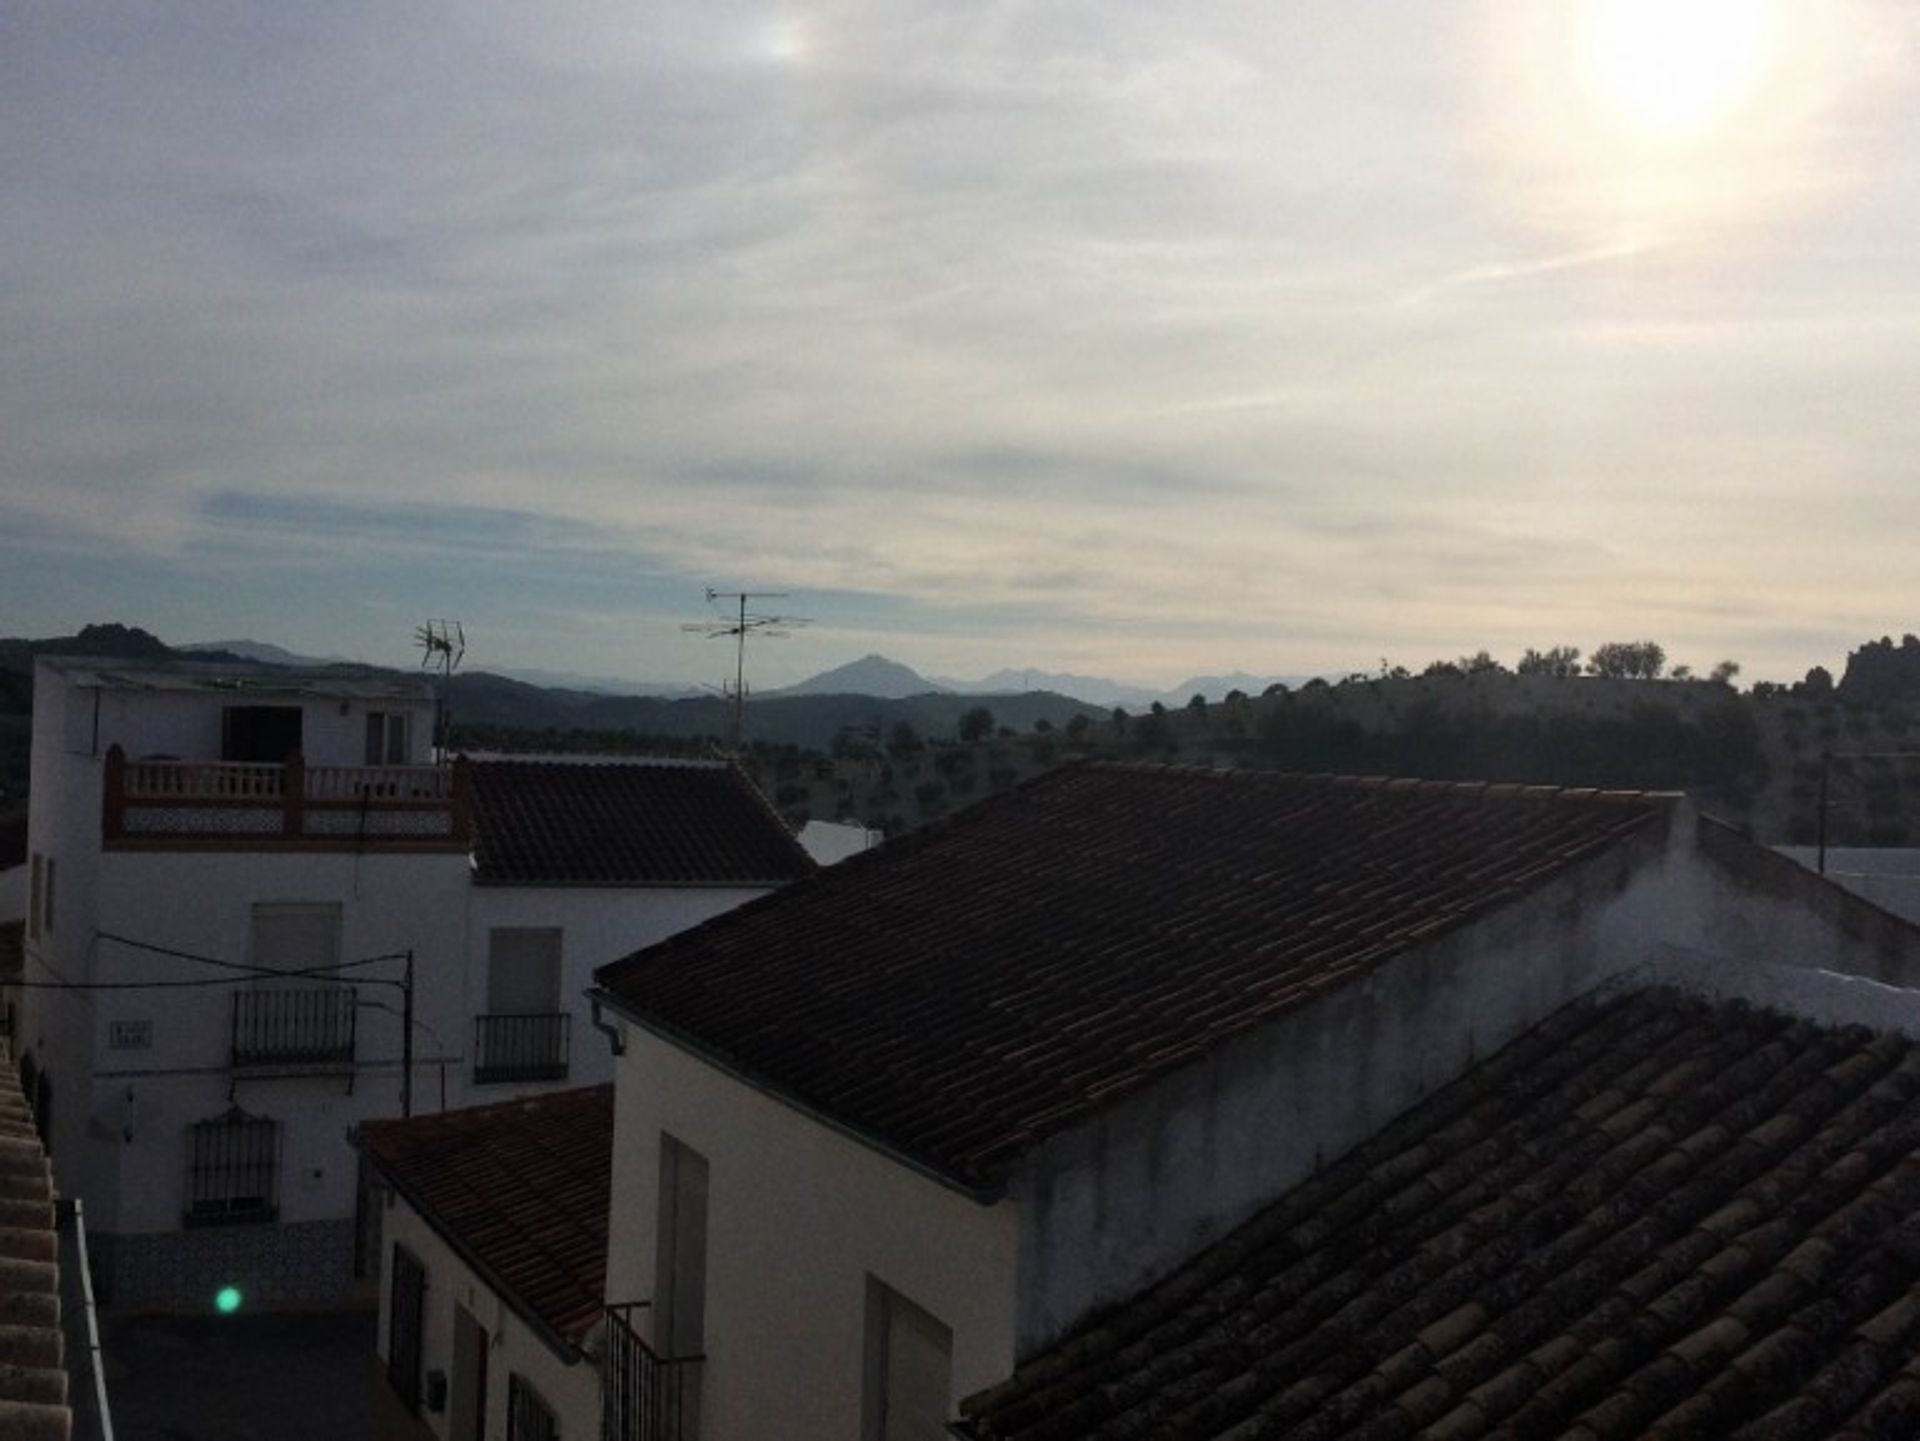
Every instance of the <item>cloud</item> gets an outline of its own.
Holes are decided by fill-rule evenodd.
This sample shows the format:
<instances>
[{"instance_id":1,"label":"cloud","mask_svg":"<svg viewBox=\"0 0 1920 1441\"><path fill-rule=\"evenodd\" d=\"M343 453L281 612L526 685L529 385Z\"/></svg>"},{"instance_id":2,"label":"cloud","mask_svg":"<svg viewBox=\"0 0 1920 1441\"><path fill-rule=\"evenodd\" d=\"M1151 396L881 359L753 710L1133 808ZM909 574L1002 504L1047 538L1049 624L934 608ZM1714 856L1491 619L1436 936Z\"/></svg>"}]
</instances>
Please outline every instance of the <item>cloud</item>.
<instances>
[{"instance_id":1,"label":"cloud","mask_svg":"<svg viewBox=\"0 0 1920 1441\"><path fill-rule=\"evenodd\" d=\"M237 578L208 608L293 572L322 611L330 568L370 603L462 605L528 649L601 671L610 635L667 672L688 658L669 623L709 579L814 594L846 639L886 637L924 667L993 659L1187 672L1243 665L1340 670L1415 646L1453 652L1528 632L1536 616L1625 634L1683 622L1693 595L1748 597L1747 635L1772 615L1798 669L1809 603L1843 623L1903 603L1884 538L1914 520L1900 470L1920 438L1904 269L1920 190L1914 117L1884 98L1912 76L1914 21L1895 6L1871 11L1872 77L1837 93L1826 70L1793 92L1761 204L1609 211L1619 167L1597 150L1518 143L1527 115L1489 107L1513 60L1474 6L947 7L916 3L510 6L479 0L457 6L332 6L154 16L70 6L21 12L0 55L0 526L14 552L67 555L69 579L0 580L0 609L41 625L107 594L135 620L211 570ZM1844 606L1809 595L1789 559L1813 530L1856 557ZM790 650L826 657L827 624ZM366 611L298 622L349 628Z\"/></svg>"}]
</instances>

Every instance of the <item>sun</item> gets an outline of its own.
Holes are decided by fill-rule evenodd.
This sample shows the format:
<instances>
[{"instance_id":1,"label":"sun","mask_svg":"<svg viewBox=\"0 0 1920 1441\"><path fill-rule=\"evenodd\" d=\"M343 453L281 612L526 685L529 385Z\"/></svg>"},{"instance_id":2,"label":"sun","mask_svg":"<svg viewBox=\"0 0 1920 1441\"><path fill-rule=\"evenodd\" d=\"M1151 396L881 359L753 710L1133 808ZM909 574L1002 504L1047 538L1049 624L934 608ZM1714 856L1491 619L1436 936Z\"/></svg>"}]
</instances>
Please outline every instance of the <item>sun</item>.
<instances>
[{"instance_id":1,"label":"sun","mask_svg":"<svg viewBox=\"0 0 1920 1441\"><path fill-rule=\"evenodd\" d=\"M1578 40L1588 81L1611 110L1632 127L1658 139L1690 139L1727 121L1756 89L1776 49L1776 7L1767 0L1589 0Z\"/></svg>"}]
</instances>

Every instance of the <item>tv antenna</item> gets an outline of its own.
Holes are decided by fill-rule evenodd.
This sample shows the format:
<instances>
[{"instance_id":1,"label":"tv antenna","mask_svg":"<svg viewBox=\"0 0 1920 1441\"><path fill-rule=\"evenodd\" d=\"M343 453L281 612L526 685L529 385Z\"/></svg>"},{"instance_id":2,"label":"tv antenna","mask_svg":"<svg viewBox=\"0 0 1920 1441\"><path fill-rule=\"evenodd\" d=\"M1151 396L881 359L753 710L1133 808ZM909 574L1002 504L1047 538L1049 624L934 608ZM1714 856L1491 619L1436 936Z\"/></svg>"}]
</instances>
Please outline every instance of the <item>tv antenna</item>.
<instances>
[{"instance_id":1,"label":"tv antenna","mask_svg":"<svg viewBox=\"0 0 1920 1441\"><path fill-rule=\"evenodd\" d=\"M447 739L450 733L450 709L447 699L447 689L452 675L463 659L466 646L463 627L458 620L429 619L415 631L415 641L422 651L421 669L438 672L435 686L437 718L435 748L437 759L444 759Z\"/></svg>"},{"instance_id":2,"label":"tv antenna","mask_svg":"<svg viewBox=\"0 0 1920 1441\"><path fill-rule=\"evenodd\" d=\"M714 620L682 624L681 630L703 634L707 639L734 638L736 642L736 673L730 690L724 686L722 692L731 702L730 752L738 756L742 745L746 691L744 676L744 656L749 635L783 639L795 628L809 624L809 618L782 615L749 609L749 603L785 599L789 593L759 592L720 592L709 586L705 592L707 601L719 608L721 602L733 602L730 615L724 608Z\"/></svg>"}]
</instances>

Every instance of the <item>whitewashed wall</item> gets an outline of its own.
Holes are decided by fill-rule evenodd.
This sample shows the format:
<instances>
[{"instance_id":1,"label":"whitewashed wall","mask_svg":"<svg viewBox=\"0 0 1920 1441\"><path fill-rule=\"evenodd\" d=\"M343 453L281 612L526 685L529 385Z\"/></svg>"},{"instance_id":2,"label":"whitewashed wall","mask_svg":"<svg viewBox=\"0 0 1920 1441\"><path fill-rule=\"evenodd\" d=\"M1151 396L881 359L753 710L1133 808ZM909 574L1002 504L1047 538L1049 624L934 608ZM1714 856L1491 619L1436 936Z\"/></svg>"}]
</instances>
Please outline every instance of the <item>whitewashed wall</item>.
<instances>
[{"instance_id":1,"label":"whitewashed wall","mask_svg":"<svg viewBox=\"0 0 1920 1441\"><path fill-rule=\"evenodd\" d=\"M470 886L465 931L464 1009L469 1017L486 1012L490 930L507 927L560 927L562 931L561 1003L572 1015L570 1076L550 1087L556 1089L603 1083L614 1079L613 1057L606 1037L592 1028L585 996L594 970L766 893L765 888L615 888ZM504 1092L498 1087L474 1087L473 1101L496 1098ZM473 1040L469 1033L462 1043L470 1052ZM544 1089L522 1085L516 1090Z\"/></svg>"},{"instance_id":2,"label":"whitewashed wall","mask_svg":"<svg viewBox=\"0 0 1920 1441\"><path fill-rule=\"evenodd\" d=\"M617 1093L608 1299L629 1302L653 1297L661 1135L664 1131L704 1155L709 1163L707 1346L702 1441L784 1441L796 1437L859 1437L861 1424L867 1279L870 1274L953 1329L953 1401L1007 1375L1012 1365L1019 1226L1009 1206L986 1206L918 1174L630 1025Z\"/></svg>"},{"instance_id":3,"label":"whitewashed wall","mask_svg":"<svg viewBox=\"0 0 1920 1441\"><path fill-rule=\"evenodd\" d=\"M562 1441L582 1441L599 1435L600 1383L597 1367L587 1359L563 1359L457 1255L403 1198L394 1197L385 1212L377 1350L382 1366L390 1353L391 1254L395 1242L405 1246L426 1269L422 1371L439 1370L453 1378L454 1306L463 1306L488 1333L486 1437L506 1437L509 1374L516 1371L530 1382L558 1418ZM438 1413L423 1406L419 1418L437 1437L449 1435L451 1401ZM386 1388L384 1373L373 1384Z\"/></svg>"}]
</instances>

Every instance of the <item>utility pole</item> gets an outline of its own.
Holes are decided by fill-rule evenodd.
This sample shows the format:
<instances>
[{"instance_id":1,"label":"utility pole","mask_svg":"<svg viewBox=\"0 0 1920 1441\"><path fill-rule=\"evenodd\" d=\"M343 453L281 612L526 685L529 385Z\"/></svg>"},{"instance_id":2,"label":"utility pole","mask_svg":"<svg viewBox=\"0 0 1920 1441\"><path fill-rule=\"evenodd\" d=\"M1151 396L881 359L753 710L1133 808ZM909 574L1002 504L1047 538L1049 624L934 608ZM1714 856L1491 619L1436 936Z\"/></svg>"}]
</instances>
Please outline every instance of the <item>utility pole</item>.
<instances>
[{"instance_id":1,"label":"utility pole","mask_svg":"<svg viewBox=\"0 0 1920 1441\"><path fill-rule=\"evenodd\" d=\"M401 1109L403 1118L410 1118L412 1113L414 1047L413 1036L415 992L415 961L413 948L409 947L406 952L403 986L403 1011Z\"/></svg>"},{"instance_id":2,"label":"utility pole","mask_svg":"<svg viewBox=\"0 0 1920 1441\"><path fill-rule=\"evenodd\" d=\"M730 637L736 640L736 672L729 696L731 703L729 751L737 757L743 745L745 697L744 662L747 638L751 633L779 639L790 634L790 629L810 623L808 619L749 610L749 602L788 598L786 593L760 592L720 592L710 587L704 592L710 605L725 601L735 602L732 616L723 613L717 620L682 624L682 630L703 634L709 639Z\"/></svg>"}]
</instances>

